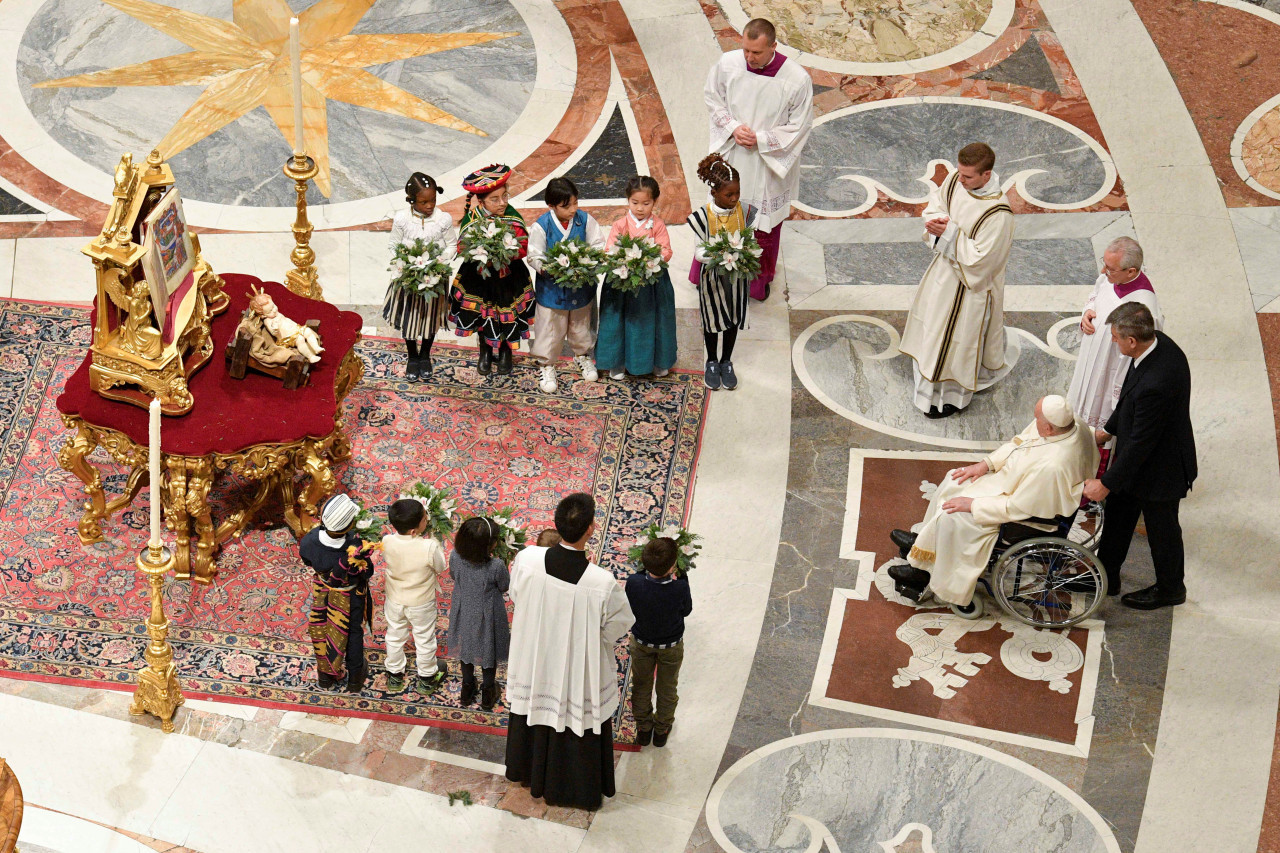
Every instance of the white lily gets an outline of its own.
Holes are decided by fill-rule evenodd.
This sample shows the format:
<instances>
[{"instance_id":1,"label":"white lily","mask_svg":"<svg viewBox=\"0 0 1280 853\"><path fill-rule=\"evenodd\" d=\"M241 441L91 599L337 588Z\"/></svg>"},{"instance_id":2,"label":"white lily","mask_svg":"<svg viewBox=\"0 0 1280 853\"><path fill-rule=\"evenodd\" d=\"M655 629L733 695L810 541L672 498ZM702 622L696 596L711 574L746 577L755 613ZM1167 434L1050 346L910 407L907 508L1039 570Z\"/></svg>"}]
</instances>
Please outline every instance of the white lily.
<instances>
[{"instance_id":1,"label":"white lily","mask_svg":"<svg viewBox=\"0 0 1280 853\"><path fill-rule=\"evenodd\" d=\"M571 242L565 243L565 250L570 254L577 254L579 250L578 244Z\"/></svg>"},{"instance_id":2,"label":"white lily","mask_svg":"<svg viewBox=\"0 0 1280 853\"><path fill-rule=\"evenodd\" d=\"M614 274L621 279L627 278L628 274L628 269L625 265L617 267L613 270Z\"/></svg>"},{"instance_id":3,"label":"white lily","mask_svg":"<svg viewBox=\"0 0 1280 853\"><path fill-rule=\"evenodd\" d=\"M670 523L662 532L661 537L675 539L679 537L681 530L679 526Z\"/></svg>"},{"instance_id":4,"label":"white lily","mask_svg":"<svg viewBox=\"0 0 1280 853\"><path fill-rule=\"evenodd\" d=\"M487 253L484 249L475 249L472 255L472 260L482 265L487 265L489 261L489 257Z\"/></svg>"},{"instance_id":5,"label":"white lily","mask_svg":"<svg viewBox=\"0 0 1280 853\"><path fill-rule=\"evenodd\" d=\"M497 223L493 222L489 222L482 230L483 235L487 237L492 237L496 235L498 228Z\"/></svg>"},{"instance_id":6,"label":"white lily","mask_svg":"<svg viewBox=\"0 0 1280 853\"><path fill-rule=\"evenodd\" d=\"M508 233L503 236L502 243L505 248L509 250L516 250L518 247L518 241L514 235L510 233Z\"/></svg>"},{"instance_id":7,"label":"white lily","mask_svg":"<svg viewBox=\"0 0 1280 853\"><path fill-rule=\"evenodd\" d=\"M650 539L647 535L641 535L636 539L635 543L637 547L643 547L649 543Z\"/></svg>"},{"instance_id":8,"label":"white lily","mask_svg":"<svg viewBox=\"0 0 1280 853\"><path fill-rule=\"evenodd\" d=\"M743 244L743 236L739 233L730 233L727 238L727 244L733 249L738 250L742 248Z\"/></svg>"},{"instance_id":9,"label":"white lily","mask_svg":"<svg viewBox=\"0 0 1280 853\"><path fill-rule=\"evenodd\" d=\"M639 259L643 254L642 250L639 246L633 245L627 248L624 253L625 259L629 261Z\"/></svg>"},{"instance_id":10,"label":"white lily","mask_svg":"<svg viewBox=\"0 0 1280 853\"><path fill-rule=\"evenodd\" d=\"M699 546L691 544L680 547L680 551L687 556L694 556L699 549Z\"/></svg>"},{"instance_id":11,"label":"white lily","mask_svg":"<svg viewBox=\"0 0 1280 853\"><path fill-rule=\"evenodd\" d=\"M652 274L656 274L660 269L659 263L655 259L650 259L645 266L646 271Z\"/></svg>"},{"instance_id":12,"label":"white lily","mask_svg":"<svg viewBox=\"0 0 1280 853\"><path fill-rule=\"evenodd\" d=\"M568 256L564 255L561 255L556 258L556 264L563 269L567 269L570 265L570 261Z\"/></svg>"},{"instance_id":13,"label":"white lily","mask_svg":"<svg viewBox=\"0 0 1280 853\"><path fill-rule=\"evenodd\" d=\"M356 526L358 529L365 530L371 527L373 523L373 519L365 518L367 519L362 519L357 522Z\"/></svg>"}]
</instances>

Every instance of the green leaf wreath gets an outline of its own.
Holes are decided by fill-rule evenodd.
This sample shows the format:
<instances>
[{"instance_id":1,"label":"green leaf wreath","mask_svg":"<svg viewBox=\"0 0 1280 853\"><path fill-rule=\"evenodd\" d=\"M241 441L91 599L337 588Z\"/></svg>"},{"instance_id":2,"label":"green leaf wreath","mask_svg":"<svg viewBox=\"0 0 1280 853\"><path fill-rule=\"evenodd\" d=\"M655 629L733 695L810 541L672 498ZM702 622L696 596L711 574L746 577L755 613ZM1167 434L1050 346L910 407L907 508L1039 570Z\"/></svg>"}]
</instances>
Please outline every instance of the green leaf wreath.
<instances>
[{"instance_id":1,"label":"green leaf wreath","mask_svg":"<svg viewBox=\"0 0 1280 853\"><path fill-rule=\"evenodd\" d=\"M644 571L641 558L644 547L652 540L658 538L670 538L676 542L677 549L676 568L676 577L686 576L695 566L695 561L702 546L698 542L703 538L674 523L669 523L661 527L656 521L643 530L627 553L636 571Z\"/></svg>"},{"instance_id":2,"label":"green leaf wreath","mask_svg":"<svg viewBox=\"0 0 1280 853\"><path fill-rule=\"evenodd\" d=\"M360 508L353 524L353 530L365 544L372 544L379 543L382 538L384 521L380 516L358 504Z\"/></svg>"},{"instance_id":3,"label":"green leaf wreath","mask_svg":"<svg viewBox=\"0 0 1280 853\"><path fill-rule=\"evenodd\" d=\"M436 488L424 482L417 482L406 491L399 494L400 498L416 499L423 505L428 521L428 529L437 540L441 542L454 530L456 523L458 501L449 488Z\"/></svg>"},{"instance_id":4,"label":"green leaf wreath","mask_svg":"<svg viewBox=\"0 0 1280 853\"><path fill-rule=\"evenodd\" d=\"M583 241L575 238L561 240L548 250L542 266L543 272L554 280L562 288L574 290L597 286L606 269L607 257L604 252L589 245Z\"/></svg>"},{"instance_id":5,"label":"green leaf wreath","mask_svg":"<svg viewBox=\"0 0 1280 853\"><path fill-rule=\"evenodd\" d=\"M412 294L422 296L429 300L446 293L452 277L452 268L442 257L444 251L438 243L417 238L410 243L396 244L392 261L388 269L395 274L391 286Z\"/></svg>"},{"instance_id":6,"label":"green leaf wreath","mask_svg":"<svg viewBox=\"0 0 1280 853\"><path fill-rule=\"evenodd\" d=\"M700 245L708 260L707 265L724 274L737 278L753 279L759 274L761 267L760 258L763 251L759 245L751 228L739 230L722 230Z\"/></svg>"},{"instance_id":7,"label":"green leaf wreath","mask_svg":"<svg viewBox=\"0 0 1280 853\"><path fill-rule=\"evenodd\" d=\"M494 540L493 555L508 565L517 553L526 547L528 537L527 530L523 527L517 525L513 518L515 510L511 507L502 507L492 511L488 516L490 520L498 529L495 533Z\"/></svg>"},{"instance_id":8,"label":"green leaf wreath","mask_svg":"<svg viewBox=\"0 0 1280 853\"><path fill-rule=\"evenodd\" d=\"M482 277L488 277L492 271L500 271L508 267L519 253L519 241L512 227L506 220L498 218L474 218L463 230L460 240L460 254L464 261L470 261L479 265Z\"/></svg>"},{"instance_id":9,"label":"green leaf wreath","mask_svg":"<svg viewBox=\"0 0 1280 853\"><path fill-rule=\"evenodd\" d=\"M661 247L649 237L634 237L627 234L620 234L613 250L607 257L608 269L605 275L605 282L614 289L626 293L633 293L656 282L668 265L663 259Z\"/></svg>"}]
</instances>

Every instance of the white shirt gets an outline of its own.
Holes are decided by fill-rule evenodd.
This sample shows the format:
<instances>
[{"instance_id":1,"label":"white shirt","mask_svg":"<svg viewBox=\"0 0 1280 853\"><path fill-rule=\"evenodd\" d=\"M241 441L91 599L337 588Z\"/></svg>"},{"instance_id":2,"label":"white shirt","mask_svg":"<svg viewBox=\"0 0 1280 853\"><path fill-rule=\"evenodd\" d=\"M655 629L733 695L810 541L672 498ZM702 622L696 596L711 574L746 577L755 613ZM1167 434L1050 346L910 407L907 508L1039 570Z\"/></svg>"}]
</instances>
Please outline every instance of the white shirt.
<instances>
[{"instance_id":1,"label":"white shirt","mask_svg":"<svg viewBox=\"0 0 1280 853\"><path fill-rule=\"evenodd\" d=\"M1144 359L1146 359L1151 352L1155 349L1158 342L1158 338L1153 338L1151 344L1143 353L1133 360L1133 367L1136 369Z\"/></svg>"},{"instance_id":2,"label":"white shirt","mask_svg":"<svg viewBox=\"0 0 1280 853\"><path fill-rule=\"evenodd\" d=\"M529 230L528 249L526 260L530 267L537 272L542 271L542 264L546 256L548 236L541 224L541 217L532 223ZM606 235L591 214L586 214L585 236L587 244L593 248L604 249ZM551 218L561 240L565 238L569 231L553 213Z\"/></svg>"},{"instance_id":3,"label":"white shirt","mask_svg":"<svg viewBox=\"0 0 1280 853\"><path fill-rule=\"evenodd\" d=\"M397 244L410 244L416 239L437 243L442 251L441 258L447 262L452 261L456 253L458 233L450 215L439 207L430 216L424 217L414 212L411 208L397 213L393 219L389 242L392 252Z\"/></svg>"}]
</instances>

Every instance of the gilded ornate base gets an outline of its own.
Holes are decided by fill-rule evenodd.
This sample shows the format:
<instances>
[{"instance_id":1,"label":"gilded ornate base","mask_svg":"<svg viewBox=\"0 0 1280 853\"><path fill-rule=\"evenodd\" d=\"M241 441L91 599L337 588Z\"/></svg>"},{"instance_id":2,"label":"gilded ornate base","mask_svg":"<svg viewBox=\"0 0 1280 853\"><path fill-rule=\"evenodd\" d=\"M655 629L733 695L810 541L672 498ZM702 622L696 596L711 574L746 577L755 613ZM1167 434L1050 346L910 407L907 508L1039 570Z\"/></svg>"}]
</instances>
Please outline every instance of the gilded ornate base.
<instances>
[{"instance_id":1,"label":"gilded ornate base","mask_svg":"<svg viewBox=\"0 0 1280 853\"><path fill-rule=\"evenodd\" d=\"M184 704L173 661L173 650L167 639L168 623L163 611L163 593L164 577L174 565L173 553L157 544L144 549L137 559L137 567L149 577L151 612L146 624L150 641L144 654L148 666L140 672L139 680L129 711L133 715L152 714L161 720L163 732L170 733L174 728L172 720L177 708Z\"/></svg>"}]
</instances>

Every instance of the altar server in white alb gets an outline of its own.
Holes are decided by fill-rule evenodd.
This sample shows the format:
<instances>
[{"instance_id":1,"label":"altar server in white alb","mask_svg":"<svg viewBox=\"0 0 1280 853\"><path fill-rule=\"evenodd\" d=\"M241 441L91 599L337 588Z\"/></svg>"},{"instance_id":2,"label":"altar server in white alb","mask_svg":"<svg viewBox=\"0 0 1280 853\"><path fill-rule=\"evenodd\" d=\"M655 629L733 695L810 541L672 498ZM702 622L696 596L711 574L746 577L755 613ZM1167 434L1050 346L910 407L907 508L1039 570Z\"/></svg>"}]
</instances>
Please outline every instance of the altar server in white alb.
<instances>
[{"instance_id":1,"label":"altar server in white alb","mask_svg":"<svg viewBox=\"0 0 1280 853\"><path fill-rule=\"evenodd\" d=\"M553 805L596 810L604 797L615 795L612 718L620 703L615 643L627 634L635 620L624 591L611 572L591 562L584 550L595 528L595 503L590 494L576 493L563 498L555 511L555 526L562 543L547 548L531 547L521 551L511 563L509 595L514 607L506 692L510 712L506 748L506 778L529 786L531 795Z\"/></svg>"},{"instance_id":2,"label":"altar server in white alb","mask_svg":"<svg viewBox=\"0 0 1280 853\"><path fill-rule=\"evenodd\" d=\"M891 533L892 542L904 551L909 565L890 565L888 572L904 594L917 599L928 588L940 601L965 606L971 601L978 580L984 571L1002 524L1015 521L1050 530L1051 526L1027 521L1034 518L1049 519L1070 514L1078 508L1086 479L1096 473L1099 457L1093 430L1073 413L1063 397L1051 394L1036 404L1034 421L1018 435L980 462L949 472L933 495L918 534L895 528Z\"/></svg>"},{"instance_id":3,"label":"altar server in white alb","mask_svg":"<svg viewBox=\"0 0 1280 853\"><path fill-rule=\"evenodd\" d=\"M900 350L914 360L914 405L931 418L947 417L967 407L975 392L987 389L1007 373L1003 321L1005 269L1013 239L1014 219L994 168L996 155L988 145L979 142L965 146L958 154L958 169L932 192L922 216L925 222L924 240L936 253L920 284L905 324Z\"/></svg>"},{"instance_id":4,"label":"altar server in white alb","mask_svg":"<svg viewBox=\"0 0 1280 853\"><path fill-rule=\"evenodd\" d=\"M788 217L798 187L800 156L813 124L812 81L807 71L798 63L777 52L775 27L770 21L758 18L749 22L743 30L742 49L725 53L709 72L704 93L710 116L710 152L720 154L740 173L743 210L753 206L757 211L756 236L762 250L760 274L750 284L749 295L756 300L767 300L779 252L782 222ZM690 275L691 282L698 284L699 265L695 263Z\"/></svg>"},{"instance_id":5,"label":"altar server in white alb","mask_svg":"<svg viewBox=\"0 0 1280 853\"><path fill-rule=\"evenodd\" d=\"M1156 295L1146 274L1142 272L1143 252L1137 241L1129 237L1119 237L1112 241L1103 253L1103 267L1083 311L1080 326L1082 337L1075 369L1067 398L1074 409L1092 428L1103 429L1114 410L1131 358L1122 354L1111 336L1111 326L1105 322L1113 310L1123 303L1139 302L1147 306L1153 317L1156 330L1161 330L1163 325Z\"/></svg>"}]
</instances>

